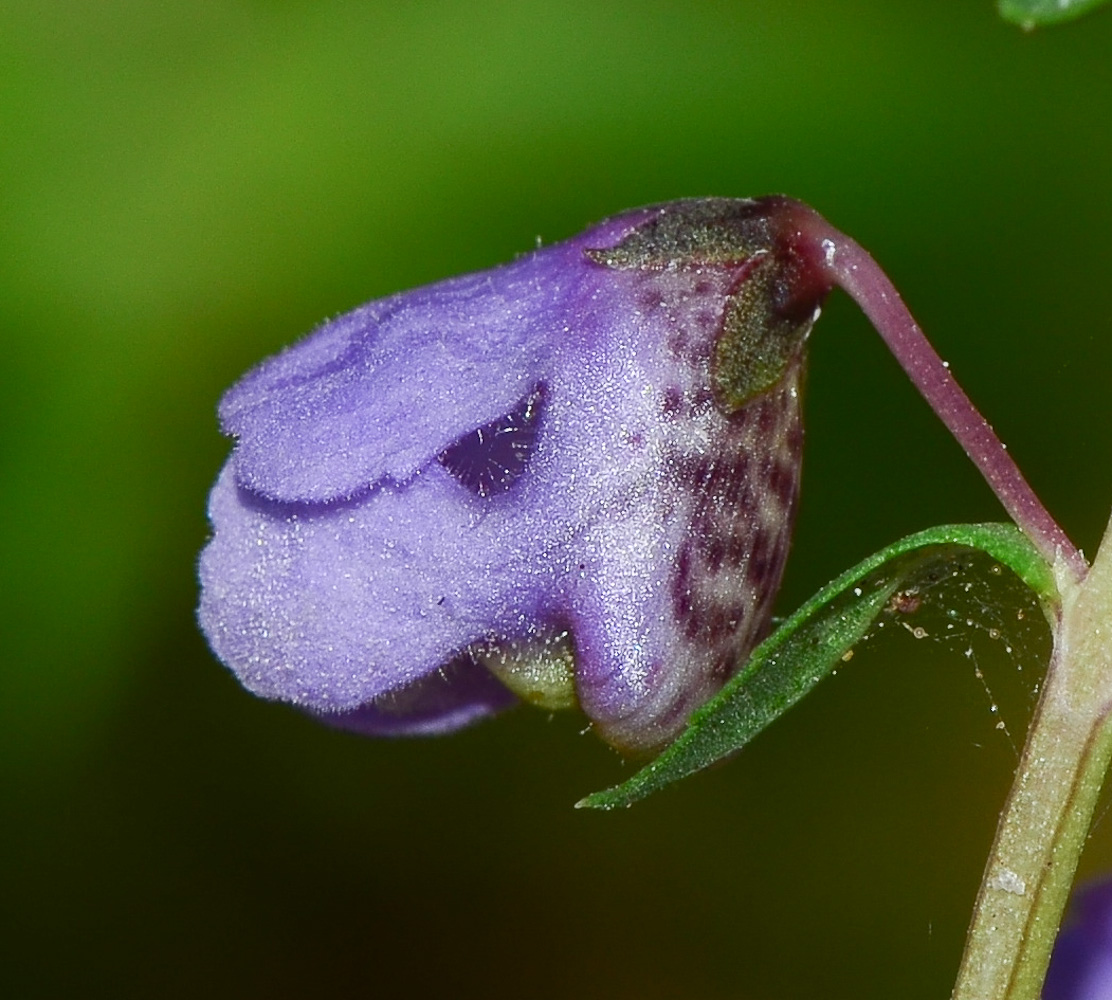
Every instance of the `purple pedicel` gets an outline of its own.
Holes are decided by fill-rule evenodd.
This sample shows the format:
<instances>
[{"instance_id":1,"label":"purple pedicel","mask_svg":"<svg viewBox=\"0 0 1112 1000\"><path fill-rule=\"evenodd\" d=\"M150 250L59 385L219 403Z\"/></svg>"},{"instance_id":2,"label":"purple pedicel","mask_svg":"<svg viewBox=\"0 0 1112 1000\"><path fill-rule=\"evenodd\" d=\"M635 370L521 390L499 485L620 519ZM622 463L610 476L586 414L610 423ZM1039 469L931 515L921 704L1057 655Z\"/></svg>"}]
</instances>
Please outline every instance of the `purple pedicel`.
<instances>
[{"instance_id":1,"label":"purple pedicel","mask_svg":"<svg viewBox=\"0 0 1112 1000\"><path fill-rule=\"evenodd\" d=\"M567 241L529 253L511 264L374 301L326 325L253 371L227 393L219 409L224 430L237 444L209 499L214 536L201 556L200 623L213 649L252 692L307 708L335 725L374 734L447 732L522 698L552 708L578 703L607 741L629 752L653 751L668 742L737 667L766 630L787 553L799 481L801 447L800 396L805 340L830 285L784 234L783 220L802 207L784 198L687 200L619 215Z\"/></svg>"}]
</instances>

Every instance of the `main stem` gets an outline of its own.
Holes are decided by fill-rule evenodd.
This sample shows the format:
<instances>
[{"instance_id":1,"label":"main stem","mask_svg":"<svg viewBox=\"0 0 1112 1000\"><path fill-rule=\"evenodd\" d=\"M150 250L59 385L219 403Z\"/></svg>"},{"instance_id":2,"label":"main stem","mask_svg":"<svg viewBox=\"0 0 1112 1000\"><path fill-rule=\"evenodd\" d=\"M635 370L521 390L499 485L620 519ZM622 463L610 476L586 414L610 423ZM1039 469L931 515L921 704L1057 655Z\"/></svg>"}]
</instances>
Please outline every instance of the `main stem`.
<instances>
[{"instance_id":1,"label":"main stem","mask_svg":"<svg viewBox=\"0 0 1112 1000\"><path fill-rule=\"evenodd\" d=\"M979 893L953 1000L1038 1000L1053 944L1112 752L1112 728L1107 720L1112 696L1112 524L1084 583L1068 588L1063 597L1053 657L1042 696L996 836Z\"/></svg>"},{"instance_id":2,"label":"main stem","mask_svg":"<svg viewBox=\"0 0 1112 1000\"><path fill-rule=\"evenodd\" d=\"M1106 532L1092 569L1040 501L987 421L981 416L919 328L891 282L866 251L805 206L785 201L780 239L811 273L845 289L864 311L922 395L978 467L1008 513L1054 570L1061 603L1054 609L1054 652L1036 713L987 864L952 1000L1038 1000L1055 938L1112 751L1112 526Z\"/></svg>"}]
</instances>

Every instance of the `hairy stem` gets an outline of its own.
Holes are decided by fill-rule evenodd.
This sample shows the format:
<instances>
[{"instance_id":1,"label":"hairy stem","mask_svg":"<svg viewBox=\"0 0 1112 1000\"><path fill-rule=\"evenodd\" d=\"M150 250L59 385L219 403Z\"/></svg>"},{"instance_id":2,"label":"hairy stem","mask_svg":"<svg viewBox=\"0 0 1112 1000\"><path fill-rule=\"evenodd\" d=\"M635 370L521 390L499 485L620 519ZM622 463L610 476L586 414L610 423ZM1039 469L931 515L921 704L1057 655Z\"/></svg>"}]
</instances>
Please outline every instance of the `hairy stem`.
<instances>
[{"instance_id":1,"label":"hairy stem","mask_svg":"<svg viewBox=\"0 0 1112 1000\"><path fill-rule=\"evenodd\" d=\"M1009 515L1053 568L1062 584L1083 579L1088 568L1084 558L1039 500L998 436L968 398L915 321L887 276L860 245L829 225L822 217L801 206L790 217L799 239L797 250L834 283L842 287L860 306L918 390L979 469Z\"/></svg>"},{"instance_id":2,"label":"hairy stem","mask_svg":"<svg viewBox=\"0 0 1112 1000\"><path fill-rule=\"evenodd\" d=\"M990 854L952 1000L1038 1000L1052 947L1112 752L1112 728L1107 721L1112 698L1112 524L1084 583L1069 587L1063 594L1053 656L1042 696Z\"/></svg>"},{"instance_id":3,"label":"hairy stem","mask_svg":"<svg viewBox=\"0 0 1112 1000\"><path fill-rule=\"evenodd\" d=\"M867 252L808 208L787 203L780 238L811 275L821 275L824 283L841 286L860 306L922 395L978 468L1010 516L1053 570L1060 599L1052 614L1054 650L1041 697L987 863L952 1000L1038 1000L1061 918L1112 752L1112 523L1105 535L1092 568L1043 505L988 422L978 412L926 338L886 275Z\"/></svg>"}]
</instances>

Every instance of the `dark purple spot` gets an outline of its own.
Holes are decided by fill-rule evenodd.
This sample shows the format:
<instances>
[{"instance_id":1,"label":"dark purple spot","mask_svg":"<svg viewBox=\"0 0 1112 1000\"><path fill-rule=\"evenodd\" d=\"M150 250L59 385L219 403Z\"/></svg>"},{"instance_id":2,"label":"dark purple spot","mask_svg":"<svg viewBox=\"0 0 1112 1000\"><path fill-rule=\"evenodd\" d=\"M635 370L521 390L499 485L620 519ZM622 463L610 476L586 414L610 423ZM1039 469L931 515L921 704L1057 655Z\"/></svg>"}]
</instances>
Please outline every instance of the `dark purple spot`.
<instances>
[{"instance_id":1,"label":"dark purple spot","mask_svg":"<svg viewBox=\"0 0 1112 1000\"><path fill-rule=\"evenodd\" d=\"M707 475L699 484L701 490L711 499L720 497L728 476L728 469L726 463L716 457L709 466Z\"/></svg>"},{"instance_id":2,"label":"dark purple spot","mask_svg":"<svg viewBox=\"0 0 1112 1000\"><path fill-rule=\"evenodd\" d=\"M801 421L794 421L787 435L787 446L792 457L798 459L802 453L803 443L803 429Z\"/></svg>"},{"instance_id":3,"label":"dark purple spot","mask_svg":"<svg viewBox=\"0 0 1112 1000\"><path fill-rule=\"evenodd\" d=\"M771 593L772 589L773 575L770 571L770 562L766 553L759 556L752 554L747 565L746 574L753 587L766 590Z\"/></svg>"},{"instance_id":4,"label":"dark purple spot","mask_svg":"<svg viewBox=\"0 0 1112 1000\"><path fill-rule=\"evenodd\" d=\"M780 407L770 400L765 400L759 408L757 418L759 431L764 435L770 436L776 431L777 427Z\"/></svg>"},{"instance_id":5,"label":"dark purple spot","mask_svg":"<svg viewBox=\"0 0 1112 1000\"><path fill-rule=\"evenodd\" d=\"M683 399L681 391L678 387L670 386L665 391L662 399L661 406L662 413L667 416L672 416L680 412L682 405Z\"/></svg>"},{"instance_id":6,"label":"dark purple spot","mask_svg":"<svg viewBox=\"0 0 1112 1000\"><path fill-rule=\"evenodd\" d=\"M748 470L748 456L743 452L723 457L716 463L713 478L708 487L709 491L728 508L735 508L740 501L746 482Z\"/></svg>"},{"instance_id":7,"label":"dark purple spot","mask_svg":"<svg viewBox=\"0 0 1112 1000\"><path fill-rule=\"evenodd\" d=\"M750 456L748 452L740 450L731 456L731 473L733 477L739 480L744 480L748 474L750 460Z\"/></svg>"},{"instance_id":8,"label":"dark purple spot","mask_svg":"<svg viewBox=\"0 0 1112 1000\"><path fill-rule=\"evenodd\" d=\"M776 545L771 532L764 528L760 528L754 533L752 549L752 557L762 560L767 560L771 554L775 551Z\"/></svg>"},{"instance_id":9,"label":"dark purple spot","mask_svg":"<svg viewBox=\"0 0 1112 1000\"><path fill-rule=\"evenodd\" d=\"M670 586L674 618L682 622L688 620L692 613L694 605L690 585L693 559L692 554L693 542L689 539L684 542L679 554Z\"/></svg>"},{"instance_id":10,"label":"dark purple spot","mask_svg":"<svg viewBox=\"0 0 1112 1000\"><path fill-rule=\"evenodd\" d=\"M711 605L700 609L699 613L688 620L686 632L689 637L699 644L709 649L723 649L738 645L735 641L739 630L739 621L733 614L731 608L718 605Z\"/></svg>"},{"instance_id":11,"label":"dark purple spot","mask_svg":"<svg viewBox=\"0 0 1112 1000\"><path fill-rule=\"evenodd\" d=\"M723 490L723 498L730 507L735 508L742 506L748 482L748 456L743 453L733 457L729 467L729 475Z\"/></svg>"},{"instance_id":12,"label":"dark purple spot","mask_svg":"<svg viewBox=\"0 0 1112 1000\"><path fill-rule=\"evenodd\" d=\"M749 624L750 618L751 607L749 603L738 601L727 608L728 613L733 624L734 630L739 630L744 626Z\"/></svg>"},{"instance_id":13,"label":"dark purple spot","mask_svg":"<svg viewBox=\"0 0 1112 1000\"><path fill-rule=\"evenodd\" d=\"M713 532L715 527L714 510L701 498L693 510L689 519L687 529L693 540L693 548L701 551L708 533Z\"/></svg>"},{"instance_id":14,"label":"dark purple spot","mask_svg":"<svg viewBox=\"0 0 1112 1000\"><path fill-rule=\"evenodd\" d=\"M677 621L682 622L686 622L690 620L694 607L692 596L687 589L677 591L673 595L673 614Z\"/></svg>"},{"instance_id":15,"label":"dark purple spot","mask_svg":"<svg viewBox=\"0 0 1112 1000\"><path fill-rule=\"evenodd\" d=\"M686 540L681 548L677 561L673 585L676 590L686 590L690 580L692 564L692 544L690 540Z\"/></svg>"},{"instance_id":16,"label":"dark purple spot","mask_svg":"<svg viewBox=\"0 0 1112 1000\"><path fill-rule=\"evenodd\" d=\"M742 488L739 492L735 506L737 513L742 521L748 521L755 517L761 506L760 500L755 490L751 488L753 484L747 479L740 480ZM738 523L739 518L734 521Z\"/></svg>"},{"instance_id":17,"label":"dark purple spot","mask_svg":"<svg viewBox=\"0 0 1112 1000\"><path fill-rule=\"evenodd\" d=\"M709 644L716 645L729 636L736 630L737 622L731 615L730 609L719 606L712 609L706 617L704 627Z\"/></svg>"},{"instance_id":18,"label":"dark purple spot","mask_svg":"<svg viewBox=\"0 0 1112 1000\"><path fill-rule=\"evenodd\" d=\"M749 555L752 536L750 532L744 531L741 533L733 536L726 542L723 561L726 566L735 568L741 566L746 560Z\"/></svg>"},{"instance_id":19,"label":"dark purple spot","mask_svg":"<svg viewBox=\"0 0 1112 1000\"><path fill-rule=\"evenodd\" d=\"M775 549L774 544L769 532L762 528L754 533L746 569L747 577L754 588L758 593L764 590L772 590L774 582L770 575L770 570L774 569Z\"/></svg>"},{"instance_id":20,"label":"dark purple spot","mask_svg":"<svg viewBox=\"0 0 1112 1000\"><path fill-rule=\"evenodd\" d=\"M738 659L732 650L717 656L710 670L710 675L719 685L723 684L732 676Z\"/></svg>"},{"instance_id":21,"label":"dark purple spot","mask_svg":"<svg viewBox=\"0 0 1112 1000\"><path fill-rule=\"evenodd\" d=\"M688 338L687 334L684 330L680 329L671 331L668 337L668 347L672 356L678 359L683 358L686 349L688 345Z\"/></svg>"},{"instance_id":22,"label":"dark purple spot","mask_svg":"<svg viewBox=\"0 0 1112 1000\"><path fill-rule=\"evenodd\" d=\"M729 415L727 427L730 440L737 441L747 437L749 429L755 420L757 407L756 405L745 406Z\"/></svg>"},{"instance_id":23,"label":"dark purple spot","mask_svg":"<svg viewBox=\"0 0 1112 1000\"><path fill-rule=\"evenodd\" d=\"M462 436L437 456L438 460L448 472L464 486L481 497L486 497L504 492L523 474L534 450L544 393L544 385L538 385L528 396L524 397L515 409L501 417Z\"/></svg>"},{"instance_id":24,"label":"dark purple spot","mask_svg":"<svg viewBox=\"0 0 1112 1000\"><path fill-rule=\"evenodd\" d=\"M782 461L776 463L772 469L769 481L769 486L772 492L782 507L787 508L790 504L795 493L796 485L795 463L787 463Z\"/></svg>"},{"instance_id":25,"label":"dark purple spot","mask_svg":"<svg viewBox=\"0 0 1112 1000\"><path fill-rule=\"evenodd\" d=\"M677 468L680 477L692 491L704 491L709 483L713 470L714 460L706 455L694 456L683 456Z\"/></svg>"},{"instance_id":26,"label":"dark purple spot","mask_svg":"<svg viewBox=\"0 0 1112 1000\"><path fill-rule=\"evenodd\" d=\"M691 691L682 691L657 718L656 724L669 731L681 721L690 711Z\"/></svg>"},{"instance_id":27,"label":"dark purple spot","mask_svg":"<svg viewBox=\"0 0 1112 1000\"><path fill-rule=\"evenodd\" d=\"M706 566L710 573L715 574L721 569L725 558L727 543L723 537L713 536L704 541Z\"/></svg>"},{"instance_id":28,"label":"dark purple spot","mask_svg":"<svg viewBox=\"0 0 1112 1000\"><path fill-rule=\"evenodd\" d=\"M683 617L691 606L692 550L691 538L687 540L679 551L679 556L676 561L676 571L672 578L672 604L676 608L676 617Z\"/></svg>"}]
</instances>

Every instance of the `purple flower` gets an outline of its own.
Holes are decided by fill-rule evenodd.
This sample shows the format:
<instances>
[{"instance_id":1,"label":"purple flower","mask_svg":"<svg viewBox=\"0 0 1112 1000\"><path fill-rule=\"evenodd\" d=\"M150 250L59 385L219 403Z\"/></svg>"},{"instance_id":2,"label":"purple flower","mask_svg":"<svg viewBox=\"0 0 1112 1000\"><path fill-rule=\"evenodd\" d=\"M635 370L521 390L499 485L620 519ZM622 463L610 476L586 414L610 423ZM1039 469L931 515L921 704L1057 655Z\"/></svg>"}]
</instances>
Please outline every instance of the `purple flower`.
<instances>
[{"instance_id":1,"label":"purple flower","mask_svg":"<svg viewBox=\"0 0 1112 1000\"><path fill-rule=\"evenodd\" d=\"M451 730L523 698L549 708L579 705L609 742L628 751L655 750L675 735L692 711L718 689L765 630L787 552L799 478L804 343L828 286L795 246L794 201L693 199L627 213L507 265L375 301L341 317L247 374L221 401L220 421L237 444L209 499L214 536L201 556L200 623L214 651L253 693L297 704L336 725L369 733L431 733Z\"/></svg>"},{"instance_id":2,"label":"purple flower","mask_svg":"<svg viewBox=\"0 0 1112 1000\"><path fill-rule=\"evenodd\" d=\"M1106 881L1083 889L1071 904L1070 913L1055 945L1043 993L1044 1000L1112 1000L1112 882Z\"/></svg>"}]
</instances>

